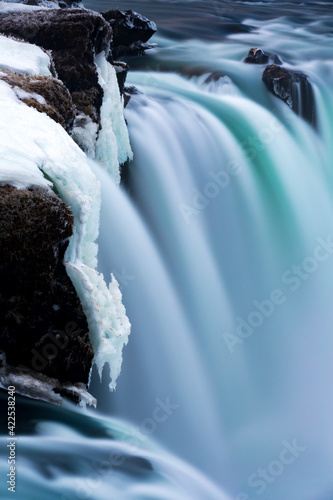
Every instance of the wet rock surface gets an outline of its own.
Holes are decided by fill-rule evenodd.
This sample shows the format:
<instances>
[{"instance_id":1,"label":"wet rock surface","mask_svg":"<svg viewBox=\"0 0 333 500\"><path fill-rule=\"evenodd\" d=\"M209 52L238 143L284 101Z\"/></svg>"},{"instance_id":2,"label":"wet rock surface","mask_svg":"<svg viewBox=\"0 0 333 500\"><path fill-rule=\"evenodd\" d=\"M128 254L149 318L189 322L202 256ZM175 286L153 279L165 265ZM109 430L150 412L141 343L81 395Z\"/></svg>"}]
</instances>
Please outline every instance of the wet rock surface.
<instances>
[{"instance_id":1,"label":"wet rock surface","mask_svg":"<svg viewBox=\"0 0 333 500\"><path fill-rule=\"evenodd\" d=\"M129 70L129 65L124 62L118 61L117 61L113 63L113 65L116 71L116 73L119 89L121 94L123 94L126 80L127 74Z\"/></svg>"},{"instance_id":2,"label":"wet rock surface","mask_svg":"<svg viewBox=\"0 0 333 500\"><path fill-rule=\"evenodd\" d=\"M262 79L270 92L285 102L297 114L314 126L316 125L316 117L315 98L312 86L307 76L303 73L284 68L277 65L269 65L264 70Z\"/></svg>"},{"instance_id":3,"label":"wet rock surface","mask_svg":"<svg viewBox=\"0 0 333 500\"><path fill-rule=\"evenodd\" d=\"M245 63L258 64L267 64L270 62L276 64L282 64L282 62L280 58L277 54L272 54L274 53L267 52L259 48L251 48L248 55L244 60Z\"/></svg>"},{"instance_id":4,"label":"wet rock surface","mask_svg":"<svg viewBox=\"0 0 333 500\"><path fill-rule=\"evenodd\" d=\"M93 357L93 353L89 338L87 322L78 297L72 283L68 277L63 262L64 254L73 230L73 216L68 206L57 197L33 188L23 190L10 186L0 186L0 349L6 353L7 363L15 367L23 365L35 371L65 382L80 382L87 383Z\"/></svg>"},{"instance_id":5,"label":"wet rock surface","mask_svg":"<svg viewBox=\"0 0 333 500\"><path fill-rule=\"evenodd\" d=\"M154 46L147 43L157 30L156 24L145 17L131 10L122 11L116 10L108 10L101 13L104 18L110 25L113 31L113 35L112 50L114 57L119 58L118 57L126 55L139 55L143 54L145 50Z\"/></svg>"},{"instance_id":6,"label":"wet rock surface","mask_svg":"<svg viewBox=\"0 0 333 500\"><path fill-rule=\"evenodd\" d=\"M121 11L117 10L109 10L101 12L101 13L105 20L109 23L113 30L113 45L115 46L120 45L129 46L139 41L143 43L147 42L154 34L157 30L156 24L147 18L132 10Z\"/></svg>"}]
</instances>

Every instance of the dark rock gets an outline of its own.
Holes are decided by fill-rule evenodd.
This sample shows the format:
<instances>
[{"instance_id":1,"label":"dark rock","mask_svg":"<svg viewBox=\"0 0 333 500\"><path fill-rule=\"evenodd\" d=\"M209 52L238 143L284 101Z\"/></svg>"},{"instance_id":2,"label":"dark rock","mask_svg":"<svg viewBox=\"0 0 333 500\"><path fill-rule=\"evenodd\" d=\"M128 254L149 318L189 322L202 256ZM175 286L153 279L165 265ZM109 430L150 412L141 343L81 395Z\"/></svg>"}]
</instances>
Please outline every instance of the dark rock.
<instances>
[{"instance_id":1,"label":"dark rock","mask_svg":"<svg viewBox=\"0 0 333 500\"><path fill-rule=\"evenodd\" d=\"M129 67L125 62L117 61L113 63L113 65L115 69L119 88L121 94L125 93L124 92L124 88Z\"/></svg>"},{"instance_id":2,"label":"dark rock","mask_svg":"<svg viewBox=\"0 0 333 500\"><path fill-rule=\"evenodd\" d=\"M95 64L95 54L105 51L108 61L115 66L120 89L122 93L125 82L128 68L122 63L113 61L113 56L117 58L124 55L134 55L143 54L146 49L156 46L148 43L149 38L156 32L156 25L143 16L132 11L121 12L117 10L108 10L101 15L89 10L75 8L57 9L52 8L47 10L37 10L26 12L10 12L0 13L0 33L18 38L37 45L47 51L51 51L54 73L64 84L69 91L78 114L84 114L100 125L100 111L103 100L103 91L98 81L98 76ZM22 0L22 2L31 5L45 5L41 0ZM66 7L73 6L77 2L65 1Z\"/></svg>"},{"instance_id":3,"label":"dark rock","mask_svg":"<svg viewBox=\"0 0 333 500\"><path fill-rule=\"evenodd\" d=\"M265 52L261 49L257 48L251 48L248 55L244 60L245 63L260 64L266 64L269 62L276 64L282 64L280 57L276 54Z\"/></svg>"},{"instance_id":4,"label":"dark rock","mask_svg":"<svg viewBox=\"0 0 333 500\"><path fill-rule=\"evenodd\" d=\"M131 10L122 11L116 10L108 10L100 13L108 23L109 23L113 30L112 52L116 58L125 55L141 55L146 50L156 45L147 44L148 40L152 37L157 30L156 24L145 17Z\"/></svg>"},{"instance_id":5,"label":"dark rock","mask_svg":"<svg viewBox=\"0 0 333 500\"><path fill-rule=\"evenodd\" d=\"M140 56L144 55L145 51L156 47L158 45L156 44L136 42L128 46L121 45L117 46L113 46L113 54L115 58L125 57L128 56Z\"/></svg>"},{"instance_id":6,"label":"dark rock","mask_svg":"<svg viewBox=\"0 0 333 500\"><path fill-rule=\"evenodd\" d=\"M305 74L291 70L275 65L270 65L265 68L262 78L269 91L281 99L300 116L315 127L316 124L316 117L315 98L311 83Z\"/></svg>"},{"instance_id":7,"label":"dark rock","mask_svg":"<svg viewBox=\"0 0 333 500\"><path fill-rule=\"evenodd\" d=\"M145 17L131 10L122 11L114 10L108 10L101 13L105 20L112 26L113 32L113 45L121 45L128 46L140 40L143 43L147 42L154 34L157 30L156 24Z\"/></svg>"},{"instance_id":8,"label":"dark rock","mask_svg":"<svg viewBox=\"0 0 333 500\"><path fill-rule=\"evenodd\" d=\"M124 88L124 106L125 108L128 104L132 96L133 95L137 95L142 93L134 86L127 86L125 87Z\"/></svg>"},{"instance_id":9,"label":"dark rock","mask_svg":"<svg viewBox=\"0 0 333 500\"><path fill-rule=\"evenodd\" d=\"M225 74L219 71L214 71L208 75L204 82L206 84L217 82L221 79L225 77Z\"/></svg>"},{"instance_id":10,"label":"dark rock","mask_svg":"<svg viewBox=\"0 0 333 500\"><path fill-rule=\"evenodd\" d=\"M244 60L245 63L260 64L267 64L269 60L268 56L265 52L260 49L256 48L251 48L248 55Z\"/></svg>"},{"instance_id":11,"label":"dark rock","mask_svg":"<svg viewBox=\"0 0 333 500\"><path fill-rule=\"evenodd\" d=\"M99 14L81 9L52 9L27 12L0 13L0 32L8 36L13 36L34 44L51 51L58 78L63 82L70 92L74 103L79 111L89 115L95 122L99 122L99 115L103 97L103 91L98 82L98 77L94 60L94 55L104 50L108 56L112 39L112 30L110 26Z\"/></svg>"},{"instance_id":12,"label":"dark rock","mask_svg":"<svg viewBox=\"0 0 333 500\"><path fill-rule=\"evenodd\" d=\"M73 230L74 219L69 207L56 196L33 188L23 190L10 186L0 186L0 350L4 351L9 365L15 366L23 365L35 371L65 382L80 382L87 383L93 357L93 353L89 337L87 321L75 289L66 272L63 262L64 254Z\"/></svg>"},{"instance_id":13,"label":"dark rock","mask_svg":"<svg viewBox=\"0 0 333 500\"><path fill-rule=\"evenodd\" d=\"M40 102L33 96L25 96L18 93L18 97L29 106L36 108L39 111L47 114L51 118L62 125L69 133L72 128L76 114L76 111L70 93L61 81L52 77L46 76L27 76L8 71L3 70L0 78L11 86L14 90L18 88L30 94L37 94L45 99L45 104Z\"/></svg>"}]
</instances>

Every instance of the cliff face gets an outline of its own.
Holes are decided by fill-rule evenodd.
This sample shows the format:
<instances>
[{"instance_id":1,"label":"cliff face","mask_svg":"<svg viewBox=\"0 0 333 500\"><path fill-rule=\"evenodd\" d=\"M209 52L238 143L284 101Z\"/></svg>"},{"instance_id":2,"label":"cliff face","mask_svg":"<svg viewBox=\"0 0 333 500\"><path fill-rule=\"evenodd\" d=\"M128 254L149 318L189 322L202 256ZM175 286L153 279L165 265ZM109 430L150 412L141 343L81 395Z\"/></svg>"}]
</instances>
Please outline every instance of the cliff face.
<instances>
[{"instance_id":1,"label":"cliff face","mask_svg":"<svg viewBox=\"0 0 333 500\"><path fill-rule=\"evenodd\" d=\"M33 177L29 180L29 171L24 185L17 185L14 174L11 182L10 175L11 167L15 172L15 156L8 151L3 162L7 181L0 181L0 386L13 379L25 394L59 403L54 396L48 396L40 389L25 390L26 381L33 379L47 385L53 393L66 394L79 401L78 392L87 385L93 359L104 357L92 348L92 332L75 287L68 276L64 263L64 256L73 232L78 234L77 224L86 224L86 209L77 211L80 204L93 207L94 203L78 199L72 193L80 192L60 181L67 199L73 199L73 208L60 199L58 190L40 187L44 184L34 185ZM0 63L0 90L6 93L6 85L23 106L28 105L58 123L82 145L88 136L87 123L95 126L91 141L97 141L103 130L103 144L107 144L101 110L107 98L107 106L103 111L104 121L107 109L111 120L115 119L106 80L101 79L102 71L96 61L96 54L104 54L104 73L110 72L105 64L113 63L121 93L125 84L127 65L113 59L118 45L114 38L112 26L117 28L119 43L131 46L132 51L143 52L143 45L154 32L154 25L137 14L114 11L102 15L79 8L66 8L76 2L50 2L52 9L38 9L39 0L27 0L20 3L37 6L23 10L17 9L0 11L0 34L41 47L49 59L49 69L40 74L33 71L29 74L23 69ZM48 176L40 160L36 160L44 175L46 184L54 183L57 177ZM129 35L125 21L128 17L138 27ZM88 269L84 260L73 261L77 270ZM56 147L52 150L52 137L47 139L51 145L47 150L57 157ZM43 138L36 137L35 145L43 147ZM96 271L91 270L90 274L98 282ZM120 298L116 292L115 298L118 310ZM118 90L113 97L120 100ZM103 346L102 339L94 344ZM14 119L23 120L16 113ZM105 286L104 294L109 294Z\"/></svg>"},{"instance_id":2,"label":"cliff face","mask_svg":"<svg viewBox=\"0 0 333 500\"><path fill-rule=\"evenodd\" d=\"M63 263L64 254L73 231L74 218L68 206L56 196L33 188L21 190L9 185L0 187L0 296L1 348L6 354L7 363L14 366L24 365L34 370L63 381L82 382L87 383L93 357L93 353L89 338L87 322L73 285L67 275Z\"/></svg>"},{"instance_id":3,"label":"cliff face","mask_svg":"<svg viewBox=\"0 0 333 500\"><path fill-rule=\"evenodd\" d=\"M36 10L29 12L10 12L0 13L0 33L9 36L13 36L51 52L55 74L64 84L69 91L78 112L84 114L100 125L100 111L103 99L103 90L99 82L98 74L95 62L95 55L104 51L109 61L114 63L114 55L127 53L134 54L143 53L147 47L146 43L156 30L155 24L142 16L132 11L121 12L114 10L106 11L101 15L95 12L76 8L64 9ZM118 74L119 64L115 63Z\"/></svg>"},{"instance_id":4,"label":"cliff face","mask_svg":"<svg viewBox=\"0 0 333 500\"><path fill-rule=\"evenodd\" d=\"M74 103L77 109L87 115L95 122L99 122L99 115L103 97L103 91L98 81L98 77L93 54L103 51L109 52L112 35L111 27L98 14L80 9L67 9L61 10L53 9L48 11L40 10L29 12L13 12L2 14L0 18L0 32L8 36L13 36L39 46L51 52L55 70L58 77L64 84L71 94Z\"/></svg>"}]
</instances>

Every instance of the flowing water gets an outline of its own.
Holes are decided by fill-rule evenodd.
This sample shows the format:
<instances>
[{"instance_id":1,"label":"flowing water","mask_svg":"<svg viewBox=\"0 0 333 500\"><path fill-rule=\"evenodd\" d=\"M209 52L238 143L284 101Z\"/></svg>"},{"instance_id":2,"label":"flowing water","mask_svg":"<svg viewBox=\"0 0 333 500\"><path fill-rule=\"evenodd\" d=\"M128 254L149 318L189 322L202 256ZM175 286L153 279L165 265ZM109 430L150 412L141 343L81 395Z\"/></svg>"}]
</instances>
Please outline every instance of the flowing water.
<instances>
[{"instance_id":1,"label":"flowing water","mask_svg":"<svg viewBox=\"0 0 333 500\"><path fill-rule=\"evenodd\" d=\"M21 481L27 485L27 499L34 498L33 487L45 488L40 498L58 498L61 491L70 498L161 499L213 499L326 500L333 498L333 408L330 384L332 373L333 191L332 139L333 125L333 19L329 2L214 2L122 1L111 7L132 8L156 21L160 29L152 41L159 45L144 57L128 59L132 68L127 83L138 88L125 111L135 160L127 166L121 190L97 164L94 170L102 182L102 207L99 246L100 269L106 277L112 272L119 281L132 330L116 392L112 393L94 375L91 388L105 419L91 412L81 416L71 407L44 416L23 439ZM307 73L315 93L317 117L316 129L295 115L287 105L270 94L261 79L263 66L242 63L251 47L259 47L279 55L286 66ZM99 464L96 488L86 478L107 453L127 456L113 474L102 474L103 466ZM96 10L110 8L109 2L95 1L84 4ZM53 464L53 470L43 469L40 459ZM58 459L47 458L55 446ZM135 451L127 436L135 435ZM37 449L38 460L31 455Z\"/></svg>"}]
</instances>

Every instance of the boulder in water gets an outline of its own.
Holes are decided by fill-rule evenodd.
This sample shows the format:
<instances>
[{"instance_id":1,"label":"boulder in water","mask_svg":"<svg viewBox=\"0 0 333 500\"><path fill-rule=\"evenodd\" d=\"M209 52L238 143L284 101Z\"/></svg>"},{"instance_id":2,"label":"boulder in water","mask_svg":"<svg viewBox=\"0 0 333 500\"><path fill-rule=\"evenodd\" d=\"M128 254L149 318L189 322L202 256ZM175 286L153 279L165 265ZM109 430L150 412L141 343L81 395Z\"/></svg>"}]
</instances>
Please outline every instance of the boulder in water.
<instances>
[{"instance_id":1,"label":"boulder in water","mask_svg":"<svg viewBox=\"0 0 333 500\"><path fill-rule=\"evenodd\" d=\"M269 62L271 62L275 64L282 64L282 62L280 58L277 54L274 54L266 52L259 48L251 48L249 52L247 57L244 60L245 63L258 64L266 64Z\"/></svg>"},{"instance_id":2,"label":"boulder in water","mask_svg":"<svg viewBox=\"0 0 333 500\"><path fill-rule=\"evenodd\" d=\"M277 65L269 65L264 70L262 79L269 91L282 100L297 114L306 120L306 121L315 126L316 122L315 97L311 84L307 76L303 73L287 69Z\"/></svg>"}]
</instances>

